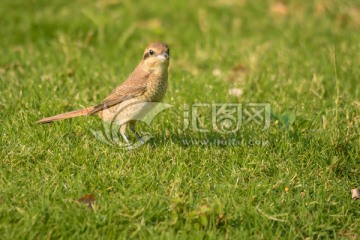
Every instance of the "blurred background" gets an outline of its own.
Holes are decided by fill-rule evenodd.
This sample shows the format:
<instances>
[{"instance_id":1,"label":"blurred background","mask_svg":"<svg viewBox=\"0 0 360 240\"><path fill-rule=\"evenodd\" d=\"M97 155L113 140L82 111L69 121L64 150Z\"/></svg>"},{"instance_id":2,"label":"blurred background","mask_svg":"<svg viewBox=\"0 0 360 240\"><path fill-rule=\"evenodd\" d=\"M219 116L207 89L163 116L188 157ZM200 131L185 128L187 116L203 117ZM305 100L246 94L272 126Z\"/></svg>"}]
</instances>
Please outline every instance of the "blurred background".
<instances>
[{"instance_id":1,"label":"blurred background","mask_svg":"<svg viewBox=\"0 0 360 240\"><path fill-rule=\"evenodd\" d=\"M170 81L168 93L164 101L173 104L200 102L270 102L275 119L284 117L280 113L297 114L300 120L314 119L314 113L319 112L331 125L331 119L346 121L356 116L352 111L358 110L360 67L359 35L360 23L360 1L321 0L305 2L276 0L262 1L231 0L178 2L165 3L161 2L107 0L91 1L82 0L70 1L15 1L2 1L0 11L1 17L0 42L1 46L0 69L2 99L0 104L3 109L23 111L27 109L32 113L32 119L39 118L40 113L48 115L100 102L114 87L124 81L140 60L145 46L151 41L163 41L171 47ZM309 124L323 124L319 122Z\"/></svg>"},{"instance_id":2,"label":"blurred background","mask_svg":"<svg viewBox=\"0 0 360 240\"><path fill-rule=\"evenodd\" d=\"M84 0L70 1L2 1L0 10L1 18L0 43L2 47L0 60L2 77L7 83L1 86L14 94L29 82L47 91L39 91L42 101L64 99L58 93L53 96L48 96L49 90L62 84L66 93L73 88L78 92L80 101L98 101L126 77L139 61L144 48L150 41L162 41L169 44L172 53L169 97L185 96L208 99L209 94L214 101L221 100L228 94L227 87L242 89L233 95L258 102L258 98L279 102L279 105L292 103L287 97L297 101L310 101L335 94L333 52L337 53L337 76L340 80L341 89L351 94L358 94L358 88L354 87L355 79L359 79L359 53L360 3L356 1L322 0L312 2L294 1L253 1L239 0L175 2L165 3L158 1L122 1L118 0L88 1ZM201 96L194 96L200 86L206 93ZM10 71L14 74L13 78L3 74ZM87 89L76 85L83 83L88 84Z\"/></svg>"}]
</instances>

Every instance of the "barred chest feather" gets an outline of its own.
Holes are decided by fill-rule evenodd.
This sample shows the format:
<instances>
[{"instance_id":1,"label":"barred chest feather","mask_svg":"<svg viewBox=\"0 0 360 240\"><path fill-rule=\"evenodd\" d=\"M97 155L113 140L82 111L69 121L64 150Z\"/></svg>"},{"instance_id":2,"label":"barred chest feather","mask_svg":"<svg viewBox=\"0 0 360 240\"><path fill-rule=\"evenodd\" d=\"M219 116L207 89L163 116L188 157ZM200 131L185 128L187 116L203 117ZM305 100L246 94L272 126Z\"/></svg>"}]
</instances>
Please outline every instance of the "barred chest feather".
<instances>
[{"instance_id":1,"label":"barred chest feather","mask_svg":"<svg viewBox=\"0 0 360 240\"><path fill-rule=\"evenodd\" d=\"M150 78L147 86L147 90L145 94L144 93L146 101L155 102L160 102L163 98L165 95L167 89L167 85L168 75L166 70L162 75L158 76L153 76L155 77Z\"/></svg>"}]
</instances>

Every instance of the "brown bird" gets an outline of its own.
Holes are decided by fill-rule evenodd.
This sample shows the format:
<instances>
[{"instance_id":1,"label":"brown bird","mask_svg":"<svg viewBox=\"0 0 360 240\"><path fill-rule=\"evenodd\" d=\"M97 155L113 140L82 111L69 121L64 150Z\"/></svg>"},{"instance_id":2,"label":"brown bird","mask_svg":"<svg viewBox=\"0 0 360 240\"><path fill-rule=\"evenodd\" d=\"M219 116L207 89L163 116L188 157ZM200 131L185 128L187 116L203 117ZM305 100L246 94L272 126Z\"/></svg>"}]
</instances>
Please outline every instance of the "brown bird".
<instances>
[{"instance_id":1,"label":"brown bird","mask_svg":"<svg viewBox=\"0 0 360 240\"><path fill-rule=\"evenodd\" d=\"M125 133L127 122L131 130L142 141L140 136L135 130L135 123L134 119L139 119L139 116L144 116L150 110L145 105L137 104L144 102L160 102L164 97L167 87L169 61L170 61L169 47L165 43L156 42L148 45L144 52L142 60L128 78L98 105L82 109L64 113L39 120L37 123L49 123L60 120L82 116L94 115L96 114L106 122L115 122L119 125L121 125L120 132L126 143L130 145Z\"/></svg>"}]
</instances>

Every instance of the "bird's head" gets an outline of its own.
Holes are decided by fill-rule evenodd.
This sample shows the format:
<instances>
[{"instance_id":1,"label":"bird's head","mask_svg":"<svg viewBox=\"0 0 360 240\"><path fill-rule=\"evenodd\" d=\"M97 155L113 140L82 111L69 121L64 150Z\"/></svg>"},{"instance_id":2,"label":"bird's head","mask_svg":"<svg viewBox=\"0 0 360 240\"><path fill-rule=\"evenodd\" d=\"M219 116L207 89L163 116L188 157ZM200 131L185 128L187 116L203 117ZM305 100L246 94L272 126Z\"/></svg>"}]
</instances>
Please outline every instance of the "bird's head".
<instances>
[{"instance_id":1,"label":"bird's head","mask_svg":"<svg viewBox=\"0 0 360 240\"><path fill-rule=\"evenodd\" d=\"M144 68L150 71L156 71L156 70L160 71L167 70L169 64L170 58L169 48L166 44L159 42L155 42L157 43L152 43L148 45L144 52L143 59L142 58L143 66Z\"/></svg>"}]
</instances>

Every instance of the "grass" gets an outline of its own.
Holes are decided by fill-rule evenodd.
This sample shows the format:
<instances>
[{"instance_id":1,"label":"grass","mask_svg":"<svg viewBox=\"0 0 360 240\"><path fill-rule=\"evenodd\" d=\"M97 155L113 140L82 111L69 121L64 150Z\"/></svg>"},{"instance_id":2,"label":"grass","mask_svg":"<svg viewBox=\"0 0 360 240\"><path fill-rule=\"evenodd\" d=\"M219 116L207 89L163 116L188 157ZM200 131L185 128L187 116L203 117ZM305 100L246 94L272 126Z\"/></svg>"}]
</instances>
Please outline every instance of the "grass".
<instances>
[{"instance_id":1,"label":"grass","mask_svg":"<svg viewBox=\"0 0 360 240\"><path fill-rule=\"evenodd\" d=\"M0 201L0 235L2 239L40 239L51 238L74 239L158 238L163 239L242 239L246 238L263 239L324 239L328 238L355 239L360 237L360 201L352 201L350 191L360 187L360 163L360 101L360 4L356 1L320 0L315 3L296 1L212 1L179 2L141 1L33 1L5 0L0 3L0 120L1 124ZM164 101L175 106L157 116L151 126L141 125L141 129L155 136L141 148L129 151L101 143L91 134L90 129L101 129L101 120L94 118L79 118L46 125L33 124L40 118L99 103L111 90L125 79L139 61L144 47L153 40L160 40L169 44L172 56L168 91ZM271 126L264 131L255 124L243 124L240 131L230 134L215 132L200 133L190 127L184 130L184 105L195 103L269 103L271 107ZM96 200L91 209L76 200L87 194L93 194ZM207 109L201 109L201 118L207 127L211 126ZM208 144L237 139L242 144ZM229 95L228 91L235 88L243 92L241 96Z\"/></svg>"}]
</instances>

